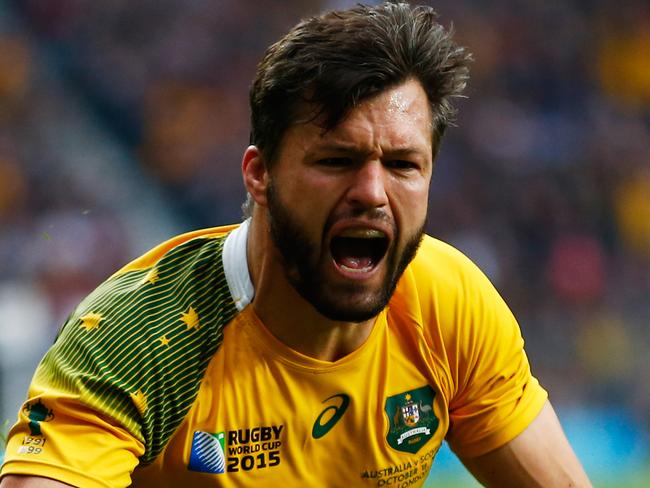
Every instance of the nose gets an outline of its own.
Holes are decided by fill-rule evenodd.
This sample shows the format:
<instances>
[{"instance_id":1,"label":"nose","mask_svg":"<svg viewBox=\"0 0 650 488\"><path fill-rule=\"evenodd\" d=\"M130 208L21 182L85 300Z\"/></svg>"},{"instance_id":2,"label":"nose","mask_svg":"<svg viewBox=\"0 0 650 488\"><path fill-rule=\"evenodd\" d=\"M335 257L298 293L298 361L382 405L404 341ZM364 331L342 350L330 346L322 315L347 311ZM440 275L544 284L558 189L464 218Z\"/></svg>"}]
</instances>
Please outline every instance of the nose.
<instances>
[{"instance_id":1,"label":"nose","mask_svg":"<svg viewBox=\"0 0 650 488\"><path fill-rule=\"evenodd\" d=\"M356 169L358 170L350 175L351 180L349 186L347 194L347 199L350 204L356 207L363 208L380 208L384 206L388 203L388 199L386 191L385 169L380 161L373 160L365 162Z\"/></svg>"}]
</instances>

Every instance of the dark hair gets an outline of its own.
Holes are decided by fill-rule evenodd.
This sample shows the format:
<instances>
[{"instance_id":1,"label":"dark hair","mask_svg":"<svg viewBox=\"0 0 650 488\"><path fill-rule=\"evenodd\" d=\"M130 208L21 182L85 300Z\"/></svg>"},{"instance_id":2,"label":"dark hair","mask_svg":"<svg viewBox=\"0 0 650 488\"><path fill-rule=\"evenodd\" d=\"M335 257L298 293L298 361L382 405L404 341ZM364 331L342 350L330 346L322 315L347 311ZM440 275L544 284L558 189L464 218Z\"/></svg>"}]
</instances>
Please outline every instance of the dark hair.
<instances>
[{"instance_id":1,"label":"dark hair","mask_svg":"<svg viewBox=\"0 0 650 488\"><path fill-rule=\"evenodd\" d=\"M303 20L281 39L269 47L257 68L256 76L250 91L251 121L251 142L259 148L268 164L272 163L284 133L297 116L298 109L307 103L315 108L314 117L321 121L324 130L332 129L345 117L349 110L361 101L412 78L419 81L427 94L432 113L433 145L435 151L448 124L453 121L456 112L450 100L460 95L467 82L471 55L451 40L452 31L444 28L436 21L437 15L432 8L423 6L413 7L405 3L385 3L377 6L357 6L348 10L334 11Z\"/></svg>"}]
</instances>

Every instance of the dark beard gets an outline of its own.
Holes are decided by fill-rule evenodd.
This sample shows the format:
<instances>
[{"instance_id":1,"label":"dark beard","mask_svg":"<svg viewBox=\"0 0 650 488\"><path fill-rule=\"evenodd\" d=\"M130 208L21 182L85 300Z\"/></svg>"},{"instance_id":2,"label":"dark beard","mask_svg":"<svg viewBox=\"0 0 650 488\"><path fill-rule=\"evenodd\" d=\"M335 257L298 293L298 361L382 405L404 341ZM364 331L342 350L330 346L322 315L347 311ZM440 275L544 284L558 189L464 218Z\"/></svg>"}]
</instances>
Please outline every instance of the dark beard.
<instances>
[{"instance_id":1,"label":"dark beard","mask_svg":"<svg viewBox=\"0 0 650 488\"><path fill-rule=\"evenodd\" d=\"M403 251L399 256L395 246L391 246L387 252L387 274L379 291L368 299L352 305L342 303L337 297L358 293L363 290L362 286L352 283L337 287L334 291L326 283L319 270L319 256L315 255L318 246L310 241L308 237L295 222L288 208L280 202L274 184L270 183L267 192L268 213L271 236L284 261L285 275L294 289L322 315L331 320L350 322L364 322L378 315L387 305L397 285L399 279L408 265L417 253L424 231L424 222L408 240ZM395 235L395 243L399 236Z\"/></svg>"}]
</instances>

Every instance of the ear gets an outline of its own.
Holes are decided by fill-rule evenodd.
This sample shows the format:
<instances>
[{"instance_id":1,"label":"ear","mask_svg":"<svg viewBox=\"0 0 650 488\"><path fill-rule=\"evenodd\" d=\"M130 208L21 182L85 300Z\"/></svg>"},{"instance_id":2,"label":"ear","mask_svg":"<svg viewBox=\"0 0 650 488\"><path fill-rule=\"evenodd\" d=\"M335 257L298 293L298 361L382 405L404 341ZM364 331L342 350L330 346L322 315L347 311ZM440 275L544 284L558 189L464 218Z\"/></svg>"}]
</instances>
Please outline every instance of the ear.
<instances>
[{"instance_id":1,"label":"ear","mask_svg":"<svg viewBox=\"0 0 650 488\"><path fill-rule=\"evenodd\" d=\"M269 177L264 159L260 150L256 146L252 145L244 151L242 162L242 173L245 187L256 204L266 206L267 204L266 193Z\"/></svg>"}]
</instances>

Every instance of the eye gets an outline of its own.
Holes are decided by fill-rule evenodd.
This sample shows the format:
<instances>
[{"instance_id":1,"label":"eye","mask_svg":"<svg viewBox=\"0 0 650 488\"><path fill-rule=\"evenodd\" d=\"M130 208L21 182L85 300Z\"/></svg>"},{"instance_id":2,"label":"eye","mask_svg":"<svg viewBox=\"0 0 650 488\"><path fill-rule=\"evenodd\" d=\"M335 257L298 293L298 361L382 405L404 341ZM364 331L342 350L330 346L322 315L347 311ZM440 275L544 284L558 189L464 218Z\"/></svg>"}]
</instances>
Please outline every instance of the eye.
<instances>
[{"instance_id":1,"label":"eye","mask_svg":"<svg viewBox=\"0 0 650 488\"><path fill-rule=\"evenodd\" d=\"M406 160L390 160L385 163L385 165L390 168L400 170L411 170L418 169L419 165L414 162Z\"/></svg>"}]
</instances>

